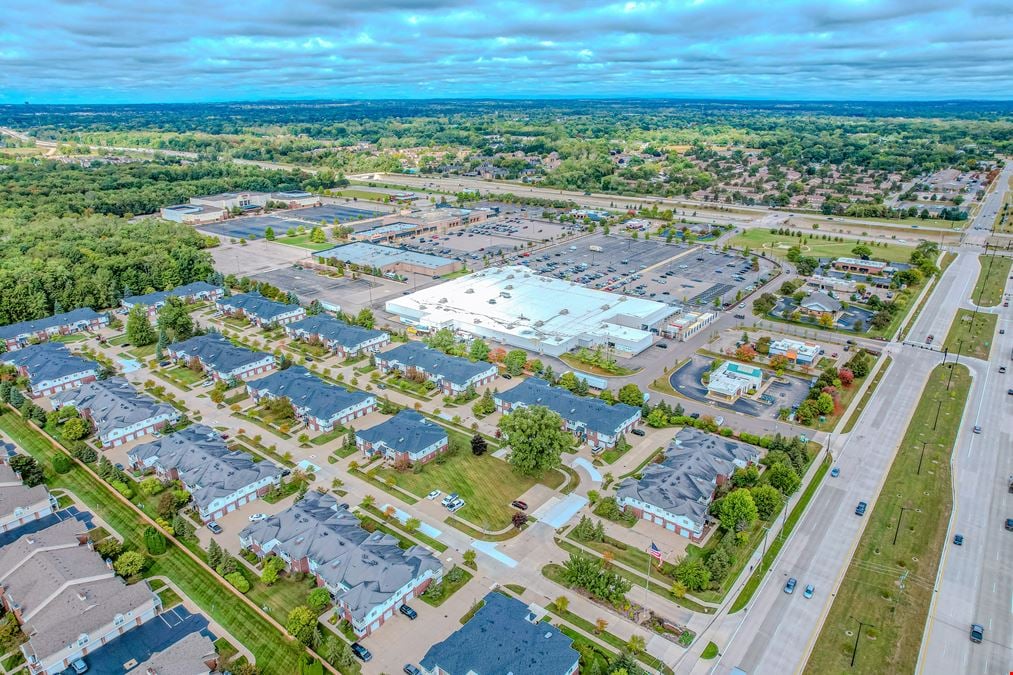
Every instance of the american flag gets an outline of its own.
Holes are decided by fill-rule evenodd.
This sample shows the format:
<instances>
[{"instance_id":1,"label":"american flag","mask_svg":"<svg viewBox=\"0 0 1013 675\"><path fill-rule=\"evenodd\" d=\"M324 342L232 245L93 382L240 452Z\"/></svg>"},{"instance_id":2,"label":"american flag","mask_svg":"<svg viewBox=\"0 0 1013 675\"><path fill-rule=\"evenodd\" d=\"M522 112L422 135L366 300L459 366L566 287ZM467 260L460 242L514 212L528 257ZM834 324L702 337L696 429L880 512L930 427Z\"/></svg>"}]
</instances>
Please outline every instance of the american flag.
<instances>
[{"instance_id":1,"label":"american flag","mask_svg":"<svg viewBox=\"0 0 1013 675\"><path fill-rule=\"evenodd\" d=\"M662 560L662 553L660 549L656 545L652 540L650 548L646 551L653 557L660 561Z\"/></svg>"}]
</instances>

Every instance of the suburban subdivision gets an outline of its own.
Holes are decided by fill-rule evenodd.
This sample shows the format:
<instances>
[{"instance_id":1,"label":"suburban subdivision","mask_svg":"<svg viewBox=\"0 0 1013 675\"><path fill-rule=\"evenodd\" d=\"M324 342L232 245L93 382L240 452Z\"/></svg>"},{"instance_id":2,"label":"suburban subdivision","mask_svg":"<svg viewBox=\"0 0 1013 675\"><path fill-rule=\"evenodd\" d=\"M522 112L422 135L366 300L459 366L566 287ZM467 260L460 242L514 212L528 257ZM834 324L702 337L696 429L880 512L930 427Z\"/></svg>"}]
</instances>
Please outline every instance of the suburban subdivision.
<instances>
[{"instance_id":1,"label":"suburban subdivision","mask_svg":"<svg viewBox=\"0 0 1013 675\"><path fill-rule=\"evenodd\" d=\"M0 559L0 675L115 674L669 675L1007 672L1013 665L1013 508L1013 459L1008 451L1013 420L1013 229L1013 112L1005 102L793 102L620 99L309 101L279 91L278 102L129 105L0 103ZM205 64L213 72L232 38L226 28ZM291 39L293 69L317 43ZM370 55L382 36L361 33L357 44Z\"/></svg>"}]
</instances>

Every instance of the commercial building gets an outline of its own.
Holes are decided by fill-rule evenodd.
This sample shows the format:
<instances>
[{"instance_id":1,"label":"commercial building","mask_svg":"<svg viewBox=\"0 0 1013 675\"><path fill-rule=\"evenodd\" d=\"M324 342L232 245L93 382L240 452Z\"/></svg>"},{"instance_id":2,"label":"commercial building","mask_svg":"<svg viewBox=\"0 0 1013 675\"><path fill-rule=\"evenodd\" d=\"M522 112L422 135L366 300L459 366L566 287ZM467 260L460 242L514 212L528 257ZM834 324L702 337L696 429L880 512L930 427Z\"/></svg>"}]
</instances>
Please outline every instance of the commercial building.
<instances>
[{"instance_id":1,"label":"commercial building","mask_svg":"<svg viewBox=\"0 0 1013 675\"><path fill-rule=\"evenodd\" d=\"M0 533L4 533L17 529L23 525L48 515L56 511L58 507L56 498L50 494L44 485L28 487L23 484L20 475L11 468L7 461L6 452L0 455Z\"/></svg>"},{"instance_id":2,"label":"commercial building","mask_svg":"<svg viewBox=\"0 0 1013 675\"><path fill-rule=\"evenodd\" d=\"M57 335L68 335L84 331L95 331L109 323L109 317L105 314L96 312L89 308L80 308L72 311L40 319L0 326L0 338L5 344L7 351L13 351L35 342L44 342Z\"/></svg>"},{"instance_id":3,"label":"commercial building","mask_svg":"<svg viewBox=\"0 0 1013 675\"><path fill-rule=\"evenodd\" d=\"M856 273L866 275L882 275L892 271L888 262L875 260L866 260L847 257L844 257L835 259L832 264L835 269L844 272Z\"/></svg>"},{"instance_id":4,"label":"commercial building","mask_svg":"<svg viewBox=\"0 0 1013 675\"><path fill-rule=\"evenodd\" d=\"M581 655L572 646L573 640L547 621L543 622L545 611L535 606L529 606L516 599L494 591L487 594L480 609L460 628L443 641L432 645L418 664L426 675L490 675L495 674L526 675L576 675Z\"/></svg>"},{"instance_id":5,"label":"commercial building","mask_svg":"<svg viewBox=\"0 0 1013 675\"><path fill-rule=\"evenodd\" d=\"M804 342L786 338L782 338L771 342L769 348L769 356L784 356L794 363L806 365L812 364L818 356L820 351L820 345L809 342Z\"/></svg>"},{"instance_id":6,"label":"commercial building","mask_svg":"<svg viewBox=\"0 0 1013 675\"><path fill-rule=\"evenodd\" d=\"M216 307L226 315L244 317L261 328L275 325L284 325L305 318L307 313L304 308L296 304L287 304L267 299L258 293L253 292L226 297L220 297L216 302Z\"/></svg>"},{"instance_id":7,"label":"commercial building","mask_svg":"<svg viewBox=\"0 0 1013 675\"><path fill-rule=\"evenodd\" d=\"M144 580L128 585L113 572L79 532L81 525L75 520L68 520L22 537L0 549L0 601L6 611L12 613L29 640L20 646L30 675L59 675L75 660L84 657L123 634L157 616L161 608L161 601Z\"/></svg>"},{"instance_id":8,"label":"commercial building","mask_svg":"<svg viewBox=\"0 0 1013 675\"><path fill-rule=\"evenodd\" d=\"M254 462L248 453L230 450L218 432L206 426L197 424L132 449L127 454L132 467L142 471L152 470L160 479L181 481L193 500L203 521L207 522L223 516L250 502L262 497L273 488L281 484L281 469L269 461Z\"/></svg>"},{"instance_id":9,"label":"commercial building","mask_svg":"<svg viewBox=\"0 0 1013 675\"><path fill-rule=\"evenodd\" d=\"M271 203L289 208L315 206L321 203L319 198L311 193L299 190L268 193L252 191L246 192L230 192L190 198L190 203L168 206L160 210L161 217L167 220L189 224L202 224L218 221L230 217L232 209L237 209L245 213L251 213L261 209Z\"/></svg>"},{"instance_id":10,"label":"commercial building","mask_svg":"<svg viewBox=\"0 0 1013 675\"><path fill-rule=\"evenodd\" d=\"M21 376L28 378L31 397L51 396L57 393L70 390L97 379L100 367L98 363L72 353L64 344L57 342L47 342L28 346L12 352L0 354L0 361L13 366Z\"/></svg>"},{"instance_id":11,"label":"commercial building","mask_svg":"<svg viewBox=\"0 0 1013 675\"><path fill-rule=\"evenodd\" d=\"M661 462L647 464L642 470L640 479L626 478L618 484L616 492L617 503L626 511L696 542L702 540L708 519L708 510L716 488L731 476L737 468L743 468L758 461L761 453L757 447L686 426L680 431L669 445Z\"/></svg>"},{"instance_id":12,"label":"commercial building","mask_svg":"<svg viewBox=\"0 0 1013 675\"><path fill-rule=\"evenodd\" d=\"M506 391L494 394L493 398L499 412L508 413L520 407L543 406L559 414L568 430L593 448L613 447L622 435L634 427L641 416L640 408L621 403L611 405L597 398L579 396L563 388L551 386L544 380L537 378L528 378L516 386Z\"/></svg>"},{"instance_id":13,"label":"commercial building","mask_svg":"<svg viewBox=\"0 0 1013 675\"><path fill-rule=\"evenodd\" d=\"M437 388L448 394L459 394L471 387L476 387L493 382L498 372L495 365L484 362L473 362L468 359L449 355L429 347L419 342L407 342L385 352L377 353L375 357L376 366L384 374L396 370L407 376L418 373L436 384Z\"/></svg>"},{"instance_id":14,"label":"commercial building","mask_svg":"<svg viewBox=\"0 0 1013 675\"><path fill-rule=\"evenodd\" d=\"M291 338L318 342L342 358L347 358L361 354L375 352L390 342L390 335L383 331L352 325L326 314L318 314L286 325L285 332Z\"/></svg>"},{"instance_id":15,"label":"commercial building","mask_svg":"<svg viewBox=\"0 0 1013 675\"><path fill-rule=\"evenodd\" d=\"M58 409L68 405L75 407L82 416L93 423L103 448L115 447L155 432L168 424L177 422L182 416L176 408L137 391L127 380L121 377L113 377L105 380L97 380L83 385L77 389L56 394L52 398L53 407Z\"/></svg>"},{"instance_id":16,"label":"commercial building","mask_svg":"<svg viewBox=\"0 0 1013 675\"><path fill-rule=\"evenodd\" d=\"M679 341L686 341L701 331L716 320L716 314L708 312L696 312L688 311L672 317L662 331L665 335Z\"/></svg>"},{"instance_id":17,"label":"commercial building","mask_svg":"<svg viewBox=\"0 0 1013 675\"><path fill-rule=\"evenodd\" d=\"M386 274L406 274L413 273L434 276L441 276L455 271L461 268L461 263L453 259L414 251L407 249L381 245L365 242L354 242L317 252L313 254L323 265L332 261L367 269L377 269Z\"/></svg>"},{"instance_id":18,"label":"commercial building","mask_svg":"<svg viewBox=\"0 0 1013 675\"><path fill-rule=\"evenodd\" d=\"M370 428L357 431L355 435L356 447L368 457L380 455L392 463L407 462L414 464L428 462L449 448L449 436L443 427L427 419L420 412L405 409L380 424Z\"/></svg>"},{"instance_id":19,"label":"commercial building","mask_svg":"<svg viewBox=\"0 0 1013 675\"><path fill-rule=\"evenodd\" d=\"M121 304L128 310L132 309L134 305L141 305L147 307L149 318L154 315L165 305L169 298L178 298L186 304L202 301L210 301L218 299L224 295L224 289L205 282L195 282L168 290L127 297L121 300Z\"/></svg>"},{"instance_id":20,"label":"commercial building","mask_svg":"<svg viewBox=\"0 0 1013 675\"><path fill-rule=\"evenodd\" d=\"M214 206L191 204L179 204L161 208L159 213L163 219L179 223L197 225L210 223L225 219L230 214L225 209Z\"/></svg>"},{"instance_id":21,"label":"commercial building","mask_svg":"<svg viewBox=\"0 0 1013 675\"><path fill-rule=\"evenodd\" d=\"M821 291L814 291L800 302L800 310L812 316L817 317L828 316L835 319L843 308L842 303L829 295Z\"/></svg>"},{"instance_id":22,"label":"commercial building","mask_svg":"<svg viewBox=\"0 0 1013 675\"><path fill-rule=\"evenodd\" d=\"M710 373L707 385L708 397L727 402L733 402L742 396L759 389L762 384L763 372L761 368L731 361L725 361L716 369Z\"/></svg>"},{"instance_id":23,"label":"commercial building","mask_svg":"<svg viewBox=\"0 0 1013 675\"><path fill-rule=\"evenodd\" d=\"M396 538L380 531L371 533L364 529L356 516L341 507L332 495L311 491L291 507L245 528L240 534L240 544L262 558L274 554L285 560L290 571L314 575L319 583L327 588L334 598L336 616L349 621L356 636L362 637L370 634L394 616L398 606L421 594L432 583L439 583L444 575L442 565L432 552L420 545L401 549Z\"/></svg>"},{"instance_id":24,"label":"commercial building","mask_svg":"<svg viewBox=\"0 0 1013 675\"><path fill-rule=\"evenodd\" d=\"M358 391L351 391L343 387L325 382L302 366L292 366L247 384L247 391L256 402L278 398L287 398L291 403L297 417L305 422L309 428L322 432L332 431L337 426L343 426L374 411L377 405L375 396Z\"/></svg>"},{"instance_id":25,"label":"commercial building","mask_svg":"<svg viewBox=\"0 0 1013 675\"><path fill-rule=\"evenodd\" d=\"M192 366L197 365L216 380L248 380L256 376L275 369L275 360L273 354L262 352L256 352L242 347L238 347L218 333L208 333L171 345L166 350L172 360Z\"/></svg>"},{"instance_id":26,"label":"commercial building","mask_svg":"<svg viewBox=\"0 0 1013 675\"><path fill-rule=\"evenodd\" d=\"M522 265L486 269L386 302L387 311L397 315L402 322L419 330L430 331L447 328L542 354L557 356L576 348L604 345L629 354L638 354L652 344L654 335L675 310L667 304L600 291L567 281L535 274Z\"/></svg>"},{"instance_id":27,"label":"commercial building","mask_svg":"<svg viewBox=\"0 0 1013 675\"><path fill-rule=\"evenodd\" d=\"M814 273L814 274L806 278L806 285L814 290L823 291L840 292L850 294L856 292L858 282L852 279L846 279L842 277L822 275Z\"/></svg>"}]
</instances>

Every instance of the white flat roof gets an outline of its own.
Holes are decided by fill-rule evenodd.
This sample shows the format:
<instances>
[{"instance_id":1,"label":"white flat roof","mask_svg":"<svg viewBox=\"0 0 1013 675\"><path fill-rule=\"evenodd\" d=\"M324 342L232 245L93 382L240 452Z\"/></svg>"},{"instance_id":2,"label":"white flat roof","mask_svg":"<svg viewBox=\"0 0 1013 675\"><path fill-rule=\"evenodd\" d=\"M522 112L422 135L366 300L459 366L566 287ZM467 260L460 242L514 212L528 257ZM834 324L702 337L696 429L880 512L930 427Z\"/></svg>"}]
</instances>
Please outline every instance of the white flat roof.
<instances>
[{"instance_id":1,"label":"white flat roof","mask_svg":"<svg viewBox=\"0 0 1013 675\"><path fill-rule=\"evenodd\" d=\"M420 321L431 326L444 326L452 323L463 331L472 325L493 331L515 335L521 338L553 344L562 344L578 336L605 332L631 340L641 340L646 332L641 329L642 325L653 326L676 310L666 304L587 288L578 284L535 274L524 266L509 266L480 271L387 302L388 311L419 316Z\"/></svg>"}]
</instances>

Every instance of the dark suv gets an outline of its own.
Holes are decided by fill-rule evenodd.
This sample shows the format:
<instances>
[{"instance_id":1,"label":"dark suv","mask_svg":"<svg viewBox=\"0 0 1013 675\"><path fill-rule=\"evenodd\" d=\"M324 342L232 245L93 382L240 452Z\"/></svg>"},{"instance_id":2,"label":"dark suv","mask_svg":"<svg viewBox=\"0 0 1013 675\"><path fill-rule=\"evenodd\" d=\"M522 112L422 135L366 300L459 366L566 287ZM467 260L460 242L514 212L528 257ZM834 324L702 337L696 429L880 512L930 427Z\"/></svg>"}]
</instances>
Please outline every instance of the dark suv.
<instances>
[{"instance_id":1,"label":"dark suv","mask_svg":"<svg viewBox=\"0 0 1013 675\"><path fill-rule=\"evenodd\" d=\"M411 620L415 620L418 616L416 611L412 608L406 604L402 604L399 608L400 612Z\"/></svg>"},{"instance_id":2,"label":"dark suv","mask_svg":"<svg viewBox=\"0 0 1013 675\"><path fill-rule=\"evenodd\" d=\"M860 501L857 506L855 510L855 514L862 517L865 513L867 508L867 503L863 501Z\"/></svg>"},{"instance_id":3,"label":"dark suv","mask_svg":"<svg viewBox=\"0 0 1013 675\"><path fill-rule=\"evenodd\" d=\"M371 661L372 655L370 651L358 642L353 642L350 647L355 656L364 662Z\"/></svg>"}]
</instances>

